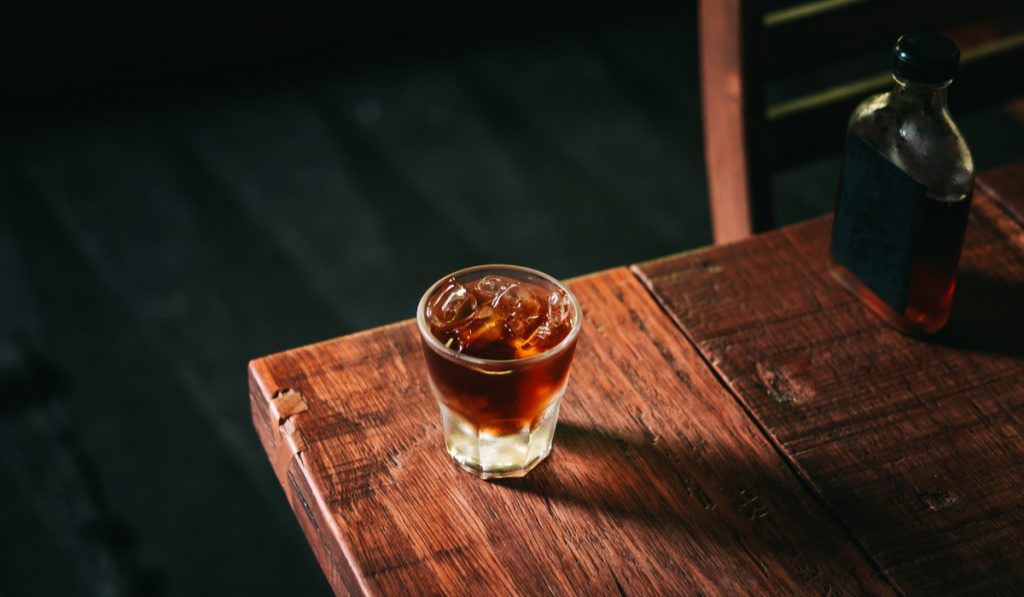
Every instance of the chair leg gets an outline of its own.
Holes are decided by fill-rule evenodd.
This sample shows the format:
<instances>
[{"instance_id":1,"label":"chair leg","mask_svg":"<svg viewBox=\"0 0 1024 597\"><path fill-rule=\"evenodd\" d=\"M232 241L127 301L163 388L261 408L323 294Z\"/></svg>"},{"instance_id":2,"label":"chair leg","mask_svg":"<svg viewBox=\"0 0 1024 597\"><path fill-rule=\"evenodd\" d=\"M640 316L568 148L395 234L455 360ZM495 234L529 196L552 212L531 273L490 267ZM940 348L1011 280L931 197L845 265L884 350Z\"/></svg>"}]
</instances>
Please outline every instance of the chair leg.
<instances>
[{"instance_id":1,"label":"chair leg","mask_svg":"<svg viewBox=\"0 0 1024 597\"><path fill-rule=\"evenodd\" d=\"M700 56L705 148L713 236L716 243L731 242L772 227L772 207L768 174L763 145L765 123L763 91L756 61L761 29L761 14L757 0L701 0L699 7Z\"/></svg>"}]
</instances>

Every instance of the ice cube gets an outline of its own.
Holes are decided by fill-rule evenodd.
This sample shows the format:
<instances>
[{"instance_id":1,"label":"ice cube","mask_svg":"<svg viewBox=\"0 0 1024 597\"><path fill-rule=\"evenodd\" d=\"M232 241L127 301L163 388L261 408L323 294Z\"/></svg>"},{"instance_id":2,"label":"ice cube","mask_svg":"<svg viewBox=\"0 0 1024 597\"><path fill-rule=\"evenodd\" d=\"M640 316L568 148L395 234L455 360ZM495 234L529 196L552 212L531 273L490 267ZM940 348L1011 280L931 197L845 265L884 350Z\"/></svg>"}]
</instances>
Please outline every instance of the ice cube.
<instances>
[{"instance_id":1,"label":"ice cube","mask_svg":"<svg viewBox=\"0 0 1024 597\"><path fill-rule=\"evenodd\" d=\"M513 313L518 306L517 293L512 293L513 289L518 289L518 284L511 284L497 291L489 303L494 309L499 309L503 312Z\"/></svg>"},{"instance_id":2,"label":"ice cube","mask_svg":"<svg viewBox=\"0 0 1024 597\"><path fill-rule=\"evenodd\" d=\"M493 318L499 317L494 308L487 304L483 304L473 314L471 319L474 321L481 321L495 319Z\"/></svg>"},{"instance_id":3,"label":"ice cube","mask_svg":"<svg viewBox=\"0 0 1024 597\"><path fill-rule=\"evenodd\" d=\"M544 323L537 328L530 341L535 341L538 343L546 342L553 334L553 326L549 323Z\"/></svg>"},{"instance_id":4,"label":"ice cube","mask_svg":"<svg viewBox=\"0 0 1024 597\"><path fill-rule=\"evenodd\" d=\"M482 296L487 298L491 298L496 294L504 290L515 282L501 276L493 275L487 275L482 278L476 283L475 288L476 292Z\"/></svg>"},{"instance_id":5,"label":"ice cube","mask_svg":"<svg viewBox=\"0 0 1024 597\"><path fill-rule=\"evenodd\" d=\"M529 286L521 284L511 284L493 297L490 304L508 318L517 315L526 318L541 314L541 301Z\"/></svg>"},{"instance_id":6,"label":"ice cube","mask_svg":"<svg viewBox=\"0 0 1024 597\"><path fill-rule=\"evenodd\" d=\"M459 342L463 350L470 349L478 349L502 338L504 318L488 305L484 305L474 313L472 317L456 325Z\"/></svg>"},{"instance_id":7,"label":"ice cube","mask_svg":"<svg viewBox=\"0 0 1024 597\"><path fill-rule=\"evenodd\" d=\"M536 286L533 290L527 289L523 292L518 293L519 303L517 314L522 317L530 319L538 319L543 313L543 294L538 294Z\"/></svg>"},{"instance_id":8,"label":"ice cube","mask_svg":"<svg viewBox=\"0 0 1024 597\"><path fill-rule=\"evenodd\" d=\"M476 297L454 279L450 278L439 293L431 301L424 312L431 326L440 330L445 330L473 316L477 310L477 302Z\"/></svg>"},{"instance_id":9,"label":"ice cube","mask_svg":"<svg viewBox=\"0 0 1024 597\"><path fill-rule=\"evenodd\" d=\"M505 333L508 338L525 340L532 331L532 324L539 318L528 318L517 315L505 320L504 329Z\"/></svg>"},{"instance_id":10,"label":"ice cube","mask_svg":"<svg viewBox=\"0 0 1024 597\"><path fill-rule=\"evenodd\" d=\"M548 319L547 324L553 328L558 327L569 319L571 311L571 302L567 293L561 290L555 290L549 294L547 301L548 305L547 315Z\"/></svg>"},{"instance_id":11,"label":"ice cube","mask_svg":"<svg viewBox=\"0 0 1024 597\"><path fill-rule=\"evenodd\" d=\"M546 323L542 323L531 331L524 341L516 342L515 358L525 358L542 352L548 347L549 341L554 332L550 326Z\"/></svg>"}]
</instances>

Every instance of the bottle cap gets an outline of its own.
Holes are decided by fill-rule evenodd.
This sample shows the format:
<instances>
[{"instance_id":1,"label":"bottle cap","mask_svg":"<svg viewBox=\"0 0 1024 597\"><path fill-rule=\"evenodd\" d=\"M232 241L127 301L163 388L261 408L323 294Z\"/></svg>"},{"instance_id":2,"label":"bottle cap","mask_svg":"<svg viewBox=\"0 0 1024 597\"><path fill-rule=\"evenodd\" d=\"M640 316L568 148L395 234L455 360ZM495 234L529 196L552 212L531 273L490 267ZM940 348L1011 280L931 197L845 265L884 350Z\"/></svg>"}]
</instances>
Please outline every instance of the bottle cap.
<instances>
[{"instance_id":1,"label":"bottle cap","mask_svg":"<svg viewBox=\"0 0 1024 597\"><path fill-rule=\"evenodd\" d=\"M955 76L960 58L960 50L954 42L942 34L930 32L922 32L900 36L893 49L892 62L892 71L898 78L919 83L942 83L950 80Z\"/></svg>"}]
</instances>

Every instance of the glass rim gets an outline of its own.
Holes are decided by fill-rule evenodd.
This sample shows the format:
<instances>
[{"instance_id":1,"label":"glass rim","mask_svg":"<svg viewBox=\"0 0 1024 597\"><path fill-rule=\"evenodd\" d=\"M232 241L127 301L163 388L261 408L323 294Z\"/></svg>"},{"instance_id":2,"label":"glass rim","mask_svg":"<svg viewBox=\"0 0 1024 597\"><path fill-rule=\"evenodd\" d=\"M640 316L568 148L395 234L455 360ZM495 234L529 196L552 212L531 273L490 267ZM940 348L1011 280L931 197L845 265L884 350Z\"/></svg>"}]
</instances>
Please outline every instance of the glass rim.
<instances>
[{"instance_id":1,"label":"glass rim","mask_svg":"<svg viewBox=\"0 0 1024 597\"><path fill-rule=\"evenodd\" d=\"M517 366L542 362L562 353L578 337L582 324L583 314L581 306L575 294L561 282L548 274L529 267L507 264L487 264L467 267L443 276L430 285L419 301L416 317L418 328L421 336L431 349L444 358L457 363L492 367L497 366L507 367L511 365ZM425 308L428 300L441 284L449 278L461 276L473 272L488 269L504 269L520 271L536 276L553 284L559 289L565 292L571 300L574 309L575 319L569 333L558 344L546 351L520 359L492 359L467 355L444 345L440 340L431 333L425 318Z\"/></svg>"}]
</instances>

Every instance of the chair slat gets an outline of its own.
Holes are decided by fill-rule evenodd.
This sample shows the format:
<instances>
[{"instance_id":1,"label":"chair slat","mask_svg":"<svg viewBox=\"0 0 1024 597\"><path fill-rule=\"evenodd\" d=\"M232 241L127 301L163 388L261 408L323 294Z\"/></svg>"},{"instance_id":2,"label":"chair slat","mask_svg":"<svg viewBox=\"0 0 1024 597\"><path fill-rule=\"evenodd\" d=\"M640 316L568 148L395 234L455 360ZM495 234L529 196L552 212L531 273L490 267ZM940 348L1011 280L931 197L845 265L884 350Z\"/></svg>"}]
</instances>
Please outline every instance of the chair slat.
<instances>
[{"instance_id":1,"label":"chair slat","mask_svg":"<svg viewBox=\"0 0 1024 597\"><path fill-rule=\"evenodd\" d=\"M766 107L767 132L765 141L771 149L767 156L772 170L781 170L825 154L841 151L844 137L844 123L857 104L869 95L888 89L892 85L891 74L879 74L791 100ZM952 109L955 113L961 111L968 112L999 104L1024 93L1024 79L1014 75L1024 64L1024 31L981 46L964 51L957 79L950 91Z\"/></svg>"},{"instance_id":2,"label":"chair slat","mask_svg":"<svg viewBox=\"0 0 1024 597\"><path fill-rule=\"evenodd\" d=\"M760 59L761 75L766 83L827 65L875 49L889 47L898 36L911 31L948 29L958 24L991 17L996 14L1003 18L1019 15L1024 7L1021 3L1005 0L940 1L906 0L895 2L880 0L819 0L781 11L769 12L764 15Z\"/></svg>"}]
</instances>

